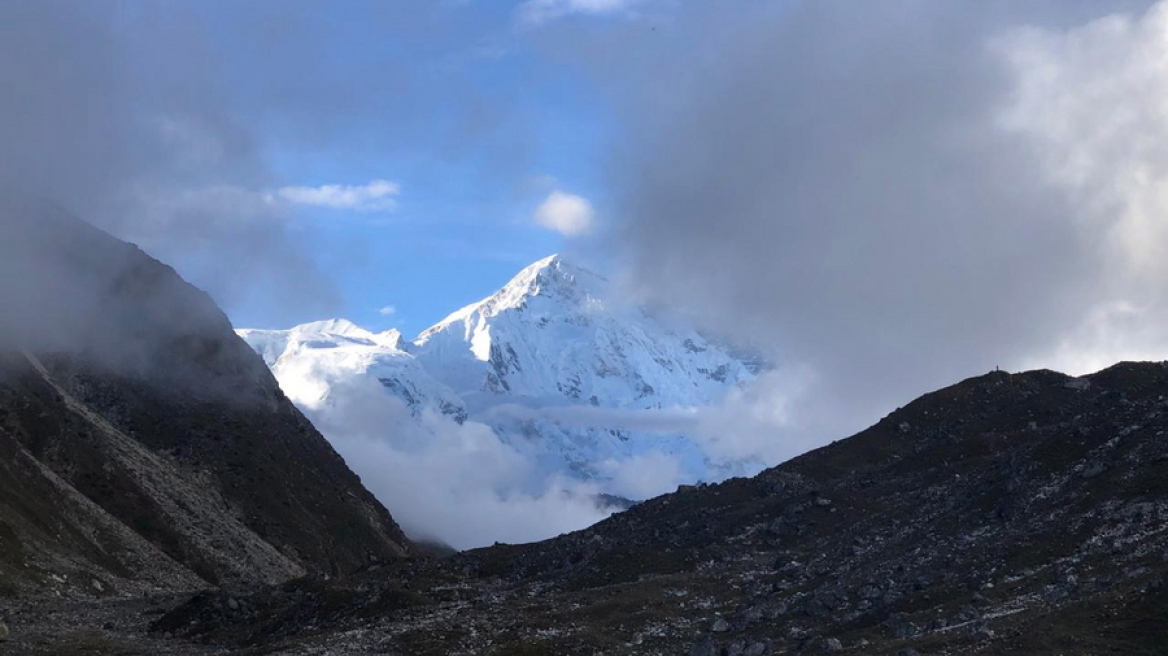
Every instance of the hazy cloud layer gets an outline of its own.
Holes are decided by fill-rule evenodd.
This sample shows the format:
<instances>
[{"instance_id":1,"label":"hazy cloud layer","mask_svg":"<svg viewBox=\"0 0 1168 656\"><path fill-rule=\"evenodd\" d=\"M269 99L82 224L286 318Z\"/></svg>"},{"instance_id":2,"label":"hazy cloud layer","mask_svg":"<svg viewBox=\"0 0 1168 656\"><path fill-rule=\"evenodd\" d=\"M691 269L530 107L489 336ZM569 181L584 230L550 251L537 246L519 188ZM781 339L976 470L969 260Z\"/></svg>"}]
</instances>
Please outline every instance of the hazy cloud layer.
<instances>
[{"instance_id":1,"label":"hazy cloud layer","mask_svg":"<svg viewBox=\"0 0 1168 656\"><path fill-rule=\"evenodd\" d=\"M439 413L427 410L420 418L413 417L401 401L386 394L376 382L358 379L330 390L329 398L319 406L303 409L411 537L441 541L460 549L485 546L495 541L528 542L586 527L607 516L611 512L598 507L596 486L552 474L540 469L536 461L505 443L486 425L471 421L461 424Z\"/></svg>"},{"instance_id":2,"label":"hazy cloud layer","mask_svg":"<svg viewBox=\"0 0 1168 656\"><path fill-rule=\"evenodd\" d=\"M313 187L297 186L289 186L278 189L272 196L275 200L293 204L338 209L354 210L360 212L386 212L395 209L400 189L399 184L383 179L375 179L364 185L352 185L330 184Z\"/></svg>"},{"instance_id":3,"label":"hazy cloud layer","mask_svg":"<svg viewBox=\"0 0 1168 656\"><path fill-rule=\"evenodd\" d=\"M838 437L923 392L996 367L1046 366L1083 370L1122 357L1168 357L1168 334L1156 329L1168 314L1165 202L1168 131L1164 109L1168 80L1168 4L1144 13L1139 3L901 1L880 3L825 1L690 10L636 47L596 38L575 43L628 118L627 139L614 155L619 212L627 224L614 238L634 256L632 280L644 294L687 309L711 328L767 346L779 362L805 373L801 404L791 405L790 430L772 431L771 440ZM790 389L763 404L790 401Z\"/></svg>"},{"instance_id":4,"label":"hazy cloud layer","mask_svg":"<svg viewBox=\"0 0 1168 656\"><path fill-rule=\"evenodd\" d=\"M495 25L476 21L494 15L482 7L405 0L321 2L313 0L202 1L195 3L125 3L114 0L46 0L0 3L0 76L7 90L0 99L0 185L43 197L170 263L229 309L280 324L338 312L340 291L317 265L327 244L311 243L294 220L311 210L386 212L394 209L400 189L386 179L284 179L271 163L318 159L322 171L368 168L374 176L387 154L411 149L438 159L477 158L475 166L504 184L523 171L530 148L529 123L515 118L510 98L470 83L467 63L456 60L489 34L508 31L508 12L496 11ZM340 20L320 20L325 7Z\"/></svg>"},{"instance_id":5,"label":"hazy cloud layer","mask_svg":"<svg viewBox=\"0 0 1168 656\"><path fill-rule=\"evenodd\" d=\"M639 501L675 490L679 484L696 483L691 454L652 449L629 456L591 463L601 479L585 480L562 470L562 463L536 440L504 439L489 426L523 422L689 436L698 447L707 481L752 474L815 445L813 441L772 440L776 430L793 430L788 407L759 401L794 395L804 383L784 373L766 374L752 388L733 391L723 403L706 408L617 409L586 406L533 407L519 404L498 404L462 423L429 408L418 417L373 379L354 379L332 386L324 397L300 406L412 536L444 542L461 549L488 545L496 541L528 542L587 527L612 513L599 500L602 493Z\"/></svg>"},{"instance_id":6,"label":"hazy cloud layer","mask_svg":"<svg viewBox=\"0 0 1168 656\"><path fill-rule=\"evenodd\" d=\"M151 5L128 13L113 2L44 1L3 3L0 8L0 74L7 88L0 102L0 183L4 188L45 198L170 262L225 301L270 299L274 308L284 304L321 310L334 305L335 291L273 208L233 189L266 187L276 182L258 152L252 132L236 113L220 74L226 64L210 48L198 22L181 6Z\"/></svg>"},{"instance_id":7,"label":"hazy cloud layer","mask_svg":"<svg viewBox=\"0 0 1168 656\"><path fill-rule=\"evenodd\" d=\"M806 373L793 366L766 372L744 387L731 389L718 403L708 406L643 409L629 408L609 408L586 405L546 406L538 407L513 403L495 405L485 410L480 418L493 423L542 420L569 427L589 427L686 436L699 446L710 471L723 473L722 477L755 472L815 445L808 441L781 441L770 439L776 430L803 428L793 423L799 419L793 408L804 400L799 395L812 382ZM679 483L694 481L676 475L652 491L630 496L639 499L669 491ZM654 462L661 463L666 456L661 454ZM674 462L672 469L679 470L681 464Z\"/></svg>"},{"instance_id":8,"label":"hazy cloud layer","mask_svg":"<svg viewBox=\"0 0 1168 656\"><path fill-rule=\"evenodd\" d=\"M552 20L575 14L599 16L614 14L627 11L645 0L526 0L516 10L517 20L521 26L534 27Z\"/></svg>"}]
</instances>

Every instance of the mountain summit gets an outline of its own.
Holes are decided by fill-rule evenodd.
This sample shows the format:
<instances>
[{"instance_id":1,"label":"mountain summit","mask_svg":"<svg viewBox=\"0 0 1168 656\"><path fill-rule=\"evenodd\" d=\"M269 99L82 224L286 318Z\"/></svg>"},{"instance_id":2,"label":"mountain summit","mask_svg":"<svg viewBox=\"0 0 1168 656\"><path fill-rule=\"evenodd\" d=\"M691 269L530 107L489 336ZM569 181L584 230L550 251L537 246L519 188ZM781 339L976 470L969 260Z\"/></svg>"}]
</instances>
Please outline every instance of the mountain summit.
<instances>
[{"instance_id":1,"label":"mountain summit","mask_svg":"<svg viewBox=\"0 0 1168 656\"><path fill-rule=\"evenodd\" d=\"M492 317L509 310L522 309L532 297L555 298L570 303L589 295L594 297L603 294L608 285L608 280L600 275L567 262L561 255L556 254L540 260L524 268L497 292L479 302L473 303L453 313L432 327L422 332L416 342L423 343L428 341L431 336L442 332L454 324L463 324L475 317Z\"/></svg>"},{"instance_id":2,"label":"mountain summit","mask_svg":"<svg viewBox=\"0 0 1168 656\"><path fill-rule=\"evenodd\" d=\"M318 322L283 331L240 330L239 334L267 360L287 394L323 422L334 426L341 407L353 408L339 397L358 380L377 381L383 394L400 399L416 417L430 408L461 422L467 419L486 424L513 448L540 462L546 475L558 473L606 484L615 468L632 458L658 453L681 462L683 480L707 479L738 471L735 463L712 463L700 444L674 426L654 427L640 413L694 409L715 404L730 391L755 377L756 367L690 328L668 323L623 300L606 278L555 254L526 267L496 293L456 311L409 342L360 329L343 320ZM604 489L615 494L630 494L627 490ZM365 395L363 403L377 402Z\"/></svg>"},{"instance_id":3,"label":"mountain summit","mask_svg":"<svg viewBox=\"0 0 1168 656\"><path fill-rule=\"evenodd\" d=\"M539 261L522 270L496 294L456 312L424 332L414 342L414 352L432 374L462 394L483 392L548 401L583 401L595 406L641 408L705 405L717 400L731 386L751 378L750 367L689 328L666 325L637 307L621 304L608 280L557 255Z\"/></svg>"}]
</instances>

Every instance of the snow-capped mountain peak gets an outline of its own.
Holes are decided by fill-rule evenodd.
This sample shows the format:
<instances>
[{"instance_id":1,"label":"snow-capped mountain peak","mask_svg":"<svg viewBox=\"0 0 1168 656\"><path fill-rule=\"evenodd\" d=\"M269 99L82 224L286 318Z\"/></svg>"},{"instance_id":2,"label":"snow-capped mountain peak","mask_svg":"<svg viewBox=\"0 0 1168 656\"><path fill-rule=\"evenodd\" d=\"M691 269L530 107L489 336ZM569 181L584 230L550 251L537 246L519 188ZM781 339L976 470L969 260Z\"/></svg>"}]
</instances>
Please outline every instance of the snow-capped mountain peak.
<instances>
[{"instance_id":1,"label":"snow-capped mountain peak","mask_svg":"<svg viewBox=\"0 0 1168 656\"><path fill-rule=\"evenodd\" d=\"M689 328L665 325L636 307L622 303L606 278L554 255L525 268L495 295L459 310L418 337L412 350L434 375L461 394L484 392L499 395L610 407L639 408L703 405L713 402L733 386L752 377L749 366Z\"/></svg>"},{"instance_id":2,"label":"snow-capped mountain peak","mask_svg":"<svg viewBox=\"0 0 1168 656\"><path fill-rule=\"evenodd\" d=\"M579 303L590 298L595 299L603 288L608 286L607 279L593 272L568 262L560 254L553 254L524 268L497 292L479 301L459 309L419 335L414 344L423 345L435 335L449 329L452 325L461 324L471 329L470 325L475 317L491 318L507 311L523 309L533 298L554 299L571 304Z\"/></svg>"},{"instance_id":3,"label":"snow-capped mountain peak","mask_svg":"<svg viewBox=\"0 0 1168 656\"><path fill-rule=\"evenodd\" d=\"M266 360L289 396L306 408L328 413L333 392L353 379L376 380L383 391L402 400L417 416L429 407L462 421L467 418L489 425L503 440L566 473L601 480L616 463L657 451L683 462L689 479L717 477L708 470L702 448L685 436L613 424L638 412L698 408L718 403L728 392L754 378L755 366L689 328L665 323L623 300L606 278L554 254L523 269L496 293L455 312L407 343L396 330L375 334L340 318L307 324L285 331L238 331ZM572 425L561 420L570 414Z\"/></svg>"},{"instance_id":4,"label":"snow-capped mountain peak","mask_svg":"<svg viewBox=\"0 0 1168 656\"><path fill-rule=\"evenodd\" d=\"M536 262L522 270L496 294L489 299L499 307L504 308L515 303L521 303L522 299L538 296L562 299L566 301L577 301L581 298L601 294L608 285L608 280L602 276L567 260L558 253Z\"/></svg>"}]
</instances>

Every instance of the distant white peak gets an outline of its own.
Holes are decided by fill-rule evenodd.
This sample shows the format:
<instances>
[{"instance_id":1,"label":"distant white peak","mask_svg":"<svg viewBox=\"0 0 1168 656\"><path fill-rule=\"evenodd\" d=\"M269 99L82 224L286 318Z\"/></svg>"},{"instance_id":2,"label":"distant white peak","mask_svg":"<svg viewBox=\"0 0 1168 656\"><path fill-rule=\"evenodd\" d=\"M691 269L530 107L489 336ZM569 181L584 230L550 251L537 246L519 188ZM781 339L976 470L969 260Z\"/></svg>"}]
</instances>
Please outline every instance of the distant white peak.
<instances>
[{"instance_id":1,"label":"distant white peak","mask_svg":"<svg viewBox=\"0 0 1168 656\"><path fill-rule=\"evenodd\" d=\"M407 343L404 339L402 333L397 329L390 329L379 333L375 333L374 338L379 344L401 350L406 350Z\"/></svg>"},{"instance_id":2,"label":"distant white peak","mask_svg":"<svg viewBox=\"0 0 1168 656\"><path fill-rule=\"evenodd\" d=\"M344 318L336 318L302 324L292 328L290 332L305 334L351 336L367 337L373 334Z\"/></svg>"},{"instance_id":3,"label":"distant white peak","mask_svg":"<svg viewBox=\"0 0 1168 656\"><path fill-rule=\"evenodd\" d=\"M378 333L374 333L355 324L347 319L337 318L296 325L292 329L267 331L253 330L240 330L236 332L257 349L262 344L261 354L267 359L274 350L282 350L291 345L314 347L329 345L343 345L387 348L394 350L405 350L405 342L399 330L391 329Z\"/></svg>"},{"instance_id":4,"label":"distant white peak","mask_svg":"<svg viewBox=\"0 0 1168 656\"><path fill-rule=\"evenodd\" d=\"M578 305L589 299L598 300L603 297L608 281L605 277L565 260L560 254L554 254L524 268L496 293L482 300L463 307L419 335L415 343L423 344L434 334L455 323L466 321L477 314L489 318L508 310L524 308L532 298L544 298Z\"/></svg>"}]
</instances>

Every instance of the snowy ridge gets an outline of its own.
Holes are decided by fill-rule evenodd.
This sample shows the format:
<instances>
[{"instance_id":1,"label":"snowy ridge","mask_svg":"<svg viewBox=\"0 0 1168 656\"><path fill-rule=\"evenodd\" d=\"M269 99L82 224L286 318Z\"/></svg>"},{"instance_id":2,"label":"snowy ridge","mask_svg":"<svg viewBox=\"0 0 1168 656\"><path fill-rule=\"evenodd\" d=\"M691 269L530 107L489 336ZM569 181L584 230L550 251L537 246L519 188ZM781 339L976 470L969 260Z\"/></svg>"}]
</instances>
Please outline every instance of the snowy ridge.
<instances>
[{"instance_id":1,"label":"snowy ridge","mask_svg":"<svg viewBox=\"0 0 1168 656\"><path fill-rule=\"evenodd\" d=\"M320 410L327 405L334 388L355 378L371 378L377 380L389 393L401 399L415 415L429 407L462 420L467 416L461 399L448 388L427 374L419 362L404 350L400 332L395 329L375 334L341 318L305 324L286 330L237 330L238 334L261 355L273 372L287 396L296 404L312 410Z\"/></svg>"},{"instance_id":2,"label":"snowy ridge","mask_svg":"<svg viewBox=\"0 0 1168 656\"><path fill-rule=\"evenodd\" d=\"M674 428L655 428L628 418L647 411L683 411L717 404L728 392L754 378L755 367L689 328L665 324L639 308L620 304L606 278L552 255L525 268L496 294L458 310L406 344L398 331L373 333L342 319L310 323L285 331L240 330L239 334L266 359L286 393L298 404L317 411L328 410L330 395L340 386L357 379L376 379L383 391L402 400L416 416L430 407L461 422L468 419L486 424L515 449L540 463L549 474L560 473L604 483L633 459L659 454L682 464L681 478L688 480L718 478L738 471L713 471L699 444Z\"/></svg>"},{"instance_id":3,"label":"snowy ridge","mask_svg":"<svg viewBox=\"0 0 1168 656\"><path fill-rule=\"evenodd\" d=\"M707 405L719 399L730 387L752 378L751 367L692 330L666 326L645 314L640 308L614 306L607 279L553 256L527 267L495 295L460 310L419 335L413 351L429 372L462 394L485 392L511 397L588 403L601 407L646 408Z\"/></svg>"}]
</instances>

